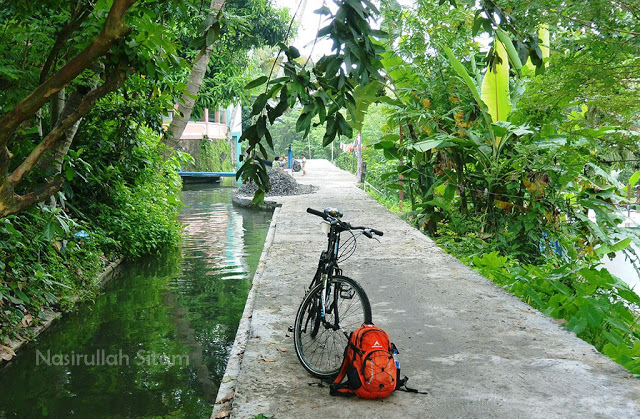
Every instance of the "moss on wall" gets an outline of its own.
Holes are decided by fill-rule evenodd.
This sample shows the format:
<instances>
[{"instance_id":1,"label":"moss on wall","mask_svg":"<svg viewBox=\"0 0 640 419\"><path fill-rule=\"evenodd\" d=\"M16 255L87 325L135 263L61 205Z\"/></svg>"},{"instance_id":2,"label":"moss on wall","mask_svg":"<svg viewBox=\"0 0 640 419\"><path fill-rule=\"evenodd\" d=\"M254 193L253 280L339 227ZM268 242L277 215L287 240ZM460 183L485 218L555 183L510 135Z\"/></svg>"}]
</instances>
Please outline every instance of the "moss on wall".
<instances>
[{"instance_id":1,"label":"moss on wall","mask_svg":"<svg viewBox=\"0 0 640 419\"><path fill-rule=\"evenodd\" d=\"M189 150L195 161L188 169L190 171L213 172L234 172L231 157L231 147L228 141L224 139L204 139L200 141L198 150Z\"/></svg>"}]
</instances>

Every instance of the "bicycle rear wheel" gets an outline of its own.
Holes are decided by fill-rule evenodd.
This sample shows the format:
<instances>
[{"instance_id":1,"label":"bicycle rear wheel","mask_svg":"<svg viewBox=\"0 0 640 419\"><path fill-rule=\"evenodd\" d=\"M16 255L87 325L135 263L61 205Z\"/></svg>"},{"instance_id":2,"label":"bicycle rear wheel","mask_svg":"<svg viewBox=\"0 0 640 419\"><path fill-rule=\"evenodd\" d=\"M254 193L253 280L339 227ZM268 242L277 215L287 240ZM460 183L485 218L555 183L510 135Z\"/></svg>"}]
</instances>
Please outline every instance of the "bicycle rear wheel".
<instances>
[{"instance_id":1,"label":"bicycle rear wheel","mask_svg":"<svg viewBox=\"0 0 640 419\"><path fill-rule=\"evenodd\" d=\"M294 344L297 356L305 369L313 376L324 379L332 378L339 372L350 333L365 323L372 323L372 318L370 304L365 292L355 280L340 275L329 279L325 299L326 314L321 319L321 301L323 289L322 284L318 284L309 291L301 303L296 316L294 327Z\"/></svg>"}]
</instances>

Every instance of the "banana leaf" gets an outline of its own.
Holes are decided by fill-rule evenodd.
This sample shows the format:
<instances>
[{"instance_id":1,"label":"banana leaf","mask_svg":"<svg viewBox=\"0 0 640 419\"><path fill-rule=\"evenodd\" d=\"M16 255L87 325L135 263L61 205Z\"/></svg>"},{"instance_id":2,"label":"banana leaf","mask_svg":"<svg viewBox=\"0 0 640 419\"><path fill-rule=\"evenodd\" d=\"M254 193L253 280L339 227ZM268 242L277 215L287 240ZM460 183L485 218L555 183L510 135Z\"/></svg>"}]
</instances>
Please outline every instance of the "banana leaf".
<instances>
[{"instance_id":1,"label":"banana leaf","mask_svg":"<svg viewBox=\"0 0 640 419\"><path fill-rule=\"evenodd\" d=\"M511 105L509 93L509 66L507 53L502 42L496 39L494 42L496 56L501 60L494 60L487 72L482 83L482 91L481 98L486 105L493 122L506 121L508 116L511 111Z\"/></svg>"}]
</instances>

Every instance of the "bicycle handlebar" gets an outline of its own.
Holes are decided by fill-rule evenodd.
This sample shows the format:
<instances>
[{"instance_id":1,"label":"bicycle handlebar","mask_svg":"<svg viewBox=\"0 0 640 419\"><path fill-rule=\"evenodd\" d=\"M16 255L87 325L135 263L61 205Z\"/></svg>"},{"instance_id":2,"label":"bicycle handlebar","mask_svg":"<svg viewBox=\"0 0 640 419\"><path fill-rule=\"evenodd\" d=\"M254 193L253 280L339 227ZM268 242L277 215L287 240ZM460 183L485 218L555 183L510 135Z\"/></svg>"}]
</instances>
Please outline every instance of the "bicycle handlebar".
<instances>
[{"instance_id":1,"label":"bicycle handlebar","mask_svg":"<svg viewBox=\"0 0 640 419\"><path fill-rule=\"evenodd\" d=\"M321 217L326 220L328 216L324 212L316 210L308 207L306 211L311 214Z\"/></svg>"},{"instance_id":2,"label":"bicycle handlebar","mask_svg":"<svg viewBox=\"0 0 640 419\"><path fill-rule=\"evenodd\" d=\"M372 238L371 233L375 234L379 236L383 236L383 232L372 228L359 226L360 227L352 226L348 223L338 220L337 220L340 224L350 230L363 230L363 232L368 238ZM327 213L317 210L311 208L307 208L307 212L314 215L318 216L326 220L331 217Z\"/></svg>"}]
</instances>

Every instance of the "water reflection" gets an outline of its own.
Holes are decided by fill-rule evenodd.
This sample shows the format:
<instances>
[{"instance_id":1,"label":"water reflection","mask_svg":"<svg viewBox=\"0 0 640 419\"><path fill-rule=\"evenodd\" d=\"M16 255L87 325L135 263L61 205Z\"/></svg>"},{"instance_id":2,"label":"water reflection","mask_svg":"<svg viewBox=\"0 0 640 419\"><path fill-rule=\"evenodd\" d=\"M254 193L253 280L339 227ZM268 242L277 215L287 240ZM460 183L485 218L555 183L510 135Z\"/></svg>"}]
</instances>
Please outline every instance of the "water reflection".
<instances>
[{"instance_id":1,"label":"water reflection","mask_svg":"<svg viewBox=\"0 0 640 419\"><path fill-rule=\"evenodd\" d=\"M111 282L93 304L85 306L56 324L30 348L24 350L0 372L0 417L71 416L149 417L154 416L206 417L210 414L250 285L250 278L257 265L270 219L270 214L238 210L230 205L231 189L206 186L184 189L183 198L187 205L180 217L185 224L185 234L181 250L145 260L127 267L119 279Z\"/></svg>"}]
</instances>

